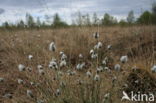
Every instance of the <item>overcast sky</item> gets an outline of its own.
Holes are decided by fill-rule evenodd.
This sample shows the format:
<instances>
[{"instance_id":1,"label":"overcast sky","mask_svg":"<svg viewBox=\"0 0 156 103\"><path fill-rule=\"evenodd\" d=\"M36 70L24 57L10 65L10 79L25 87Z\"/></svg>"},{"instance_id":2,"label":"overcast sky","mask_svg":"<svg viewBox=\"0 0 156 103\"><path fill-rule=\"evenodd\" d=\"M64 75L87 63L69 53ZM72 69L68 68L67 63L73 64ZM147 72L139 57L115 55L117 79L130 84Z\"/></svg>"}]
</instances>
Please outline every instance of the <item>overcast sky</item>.
<instances>
[{"instance_id":1,"label":"overcast sky","mask_svg":"<svg viewBox=\"0 0 156 103\"><path fill-rule=\"evenodd\" d=\"M125 19L127 15L127 13L131 10L133 10L136 16L140 15L140 13L146 10L151 10L151 5L155 0L0 0L0 22L8 21L12 22L16 22L18 20L22 19L24 20L25 19L25 15L27 12L34 16L35 17L40 17L42 20L44 17L44 15L49 15L51 18L57 11L63 20L70 22L71 18L74 18L75 14L79 11L83 13L83 14L88 13L91 15L95 12L97 13L99 17L102 17L104 13L108 13L114 16L118 19Z\"/></svg>"}]
</instances>

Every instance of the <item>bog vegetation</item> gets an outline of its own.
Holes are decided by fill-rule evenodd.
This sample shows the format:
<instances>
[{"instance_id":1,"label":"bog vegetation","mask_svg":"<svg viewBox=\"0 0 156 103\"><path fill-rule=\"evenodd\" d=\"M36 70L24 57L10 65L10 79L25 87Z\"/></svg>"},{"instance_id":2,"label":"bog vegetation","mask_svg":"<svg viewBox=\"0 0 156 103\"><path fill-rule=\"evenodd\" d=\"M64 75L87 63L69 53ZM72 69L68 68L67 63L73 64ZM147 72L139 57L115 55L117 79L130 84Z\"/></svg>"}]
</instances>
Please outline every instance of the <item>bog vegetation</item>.
<instances>
[{"instance_id":1,"label":"bog vegetation","mask_svg":"<svg viewBox=\"0 0 156 103\"><path fill-rule=\"evenodd\" d=\"M156 26L151 24L155 24L155 9L153 5L153 11L151 12L146 11L136 20L133 15L132 10L129 14L126 21L117 22L116 19L108 14L105 14L101 20L97 18L96 14L94 14L93 22L90 23L89 16L82 16L80 12L76 23L72 25L69 25L60 19L59 14L55 14L53 23L50 26L43 23L38 19L36 23L30 14L26 14L26 24L22 21L16 25L12 25L6 22L0 31L0 102L5 103L121 103L122 93L124 91L129 95L133 90L133 92L146 94L151 93L155 94L156 86ZM124 100L123 103L127 103L132 102ZM138 25L140 24L150 24L148 25ZM126 24L128 26L121 27ZM65 28L59 28L61 27L67 27ZM30 28L28 29L22 29L24 28ZM41 28L39 29L33 29L35 28Z\"/></svg>"},{"instance_id":2,"label":"bog vegetation","mask_svg":"<svg viewBox=\"0 0 156 103\"><path fill-rule=\"evenodd\" d=\"M97 27L82 27L59 29L52 29L29 30L1 31L0 34L0 62L0 101L6 103L51 103L117 103L121 103L122 92L123 90L129 93L133 91L144 93L153 92L156 88L155 80L156 72L156 57L155 53L156 47L156 39L155 34L156 30L156 26L135 26L131 27L99 27L97 33Z\"/></svg>"}]
</instances>

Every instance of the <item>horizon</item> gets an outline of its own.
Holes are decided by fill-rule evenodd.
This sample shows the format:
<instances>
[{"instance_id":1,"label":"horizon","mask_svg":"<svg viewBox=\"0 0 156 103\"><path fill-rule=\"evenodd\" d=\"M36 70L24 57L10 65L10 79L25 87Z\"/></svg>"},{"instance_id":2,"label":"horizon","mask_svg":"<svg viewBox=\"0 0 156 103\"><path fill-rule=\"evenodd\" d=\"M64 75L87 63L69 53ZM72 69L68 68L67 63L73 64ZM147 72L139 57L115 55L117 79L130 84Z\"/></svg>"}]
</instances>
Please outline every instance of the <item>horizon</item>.
<instances>
[{"instance_id":1,"label":"horizon","mask_svg":"<svg viewBox=\"0 0 156 103\"><path fill-rule=\"evenodd\" d=\"M7 21L14 24L21 20L25 21L25 17L26 13L30 13L34 18L36 20L38 16L42 22L43 21L45 20L44 16L47 15L50 17L49 21L52 22L53 16L56 13L58 13L63 21L65 21L69 24L73 23L71 22L73 21L71 20L76 18L76 14L77 12L81 12L83 15L88 13L90 16L91 18L93 14L93 13L97 13L98 18L102 18L105 13L107 13L115 17L118 21L122 19L126 19L127 16L129 11L133 10L136 18L139 17L142 12L147 10L150 11L151 11L152 3L156 0L137 0L139 1L131 0L127 1L121 0L116 1L114 0L93 0L95 1L87 0L86 1L80 0L66 0L62 1L60 0L56 1L52 0L32 0L28 2L28 0L4 0L6 1L1 1L0 8L0 24L4 23L3 22Z\"/></svg>"}]
</instances>

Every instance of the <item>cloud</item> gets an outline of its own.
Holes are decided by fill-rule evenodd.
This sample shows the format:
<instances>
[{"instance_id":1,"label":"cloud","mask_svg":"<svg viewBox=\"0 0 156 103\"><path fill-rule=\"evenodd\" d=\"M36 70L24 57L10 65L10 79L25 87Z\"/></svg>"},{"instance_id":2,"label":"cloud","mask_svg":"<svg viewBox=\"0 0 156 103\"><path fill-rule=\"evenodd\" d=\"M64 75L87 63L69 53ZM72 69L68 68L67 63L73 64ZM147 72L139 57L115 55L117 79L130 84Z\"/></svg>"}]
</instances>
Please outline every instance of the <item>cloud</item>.
<instances>
[{"instance_id":1,"label":"cloud","mask_svg":"<svg viewBox=\"0 0 156 103\"><path fill-rule=\"evenodd\" d=\"M10 21L15 21L19 19L24 19L25 15L28 11L30 13L35 17L41 17L43 20L45 14L46 15L50 15L50 17L56 13L56 12L64 19L62 20L69 21L70 23L70 19L75 16L75 13L79 11L83 14L89 13L90 15L96 12L100 18L101 17L105 14L103 13L108 13L112 15L118 17L116 18L121 19L125 18L130 10L133 10L136 16L140 15L144 10L150 10L151 6L153 0L2 0L0 3L0 7L4 9L0 9L0 16L2 19L1 21L9 20ZM2 10L6 9L5 10L5 11Z\"/></svg>"},{"instance_id":2,"label":"cloud","mask_svg":"<svg viewBox=\"0 0 156 103\"><path fill-rule=\"evenodd\" d=\"M4 9L0 8L0 14L2 14L6 11Z\"/></svg>"}]
</instances>

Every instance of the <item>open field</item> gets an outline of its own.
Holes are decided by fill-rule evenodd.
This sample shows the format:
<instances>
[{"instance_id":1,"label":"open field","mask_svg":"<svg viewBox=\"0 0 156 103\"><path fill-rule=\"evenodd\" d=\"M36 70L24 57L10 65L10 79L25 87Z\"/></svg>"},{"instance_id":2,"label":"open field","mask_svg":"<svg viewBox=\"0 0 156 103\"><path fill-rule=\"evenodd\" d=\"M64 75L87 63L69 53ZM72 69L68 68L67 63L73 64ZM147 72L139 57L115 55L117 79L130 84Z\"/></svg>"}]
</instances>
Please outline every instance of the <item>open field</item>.
<instances>
[{"instance_id":1,"label":"open field","mask_svg":"<svg viewBox=\"0 0 156 103\"><path fill-rule=\"evenodd\" d=\"M93 37L93 33L98 31L98 27L80 27L61 29L51 29L29 30L0 30L0 78L4 78L4 81L0 82L0 102L5 103L42 103L41 100L45 103L121 103L122 91L126 91L129 95L130 91L131 91L147 93L156 91L156 73L152 73L151 69L156 63L156 26L136 26L132 27L99 27L99 38L97 39ZM62 60L61 59L60 51L63 51L67 58L65 58L66 66L59 66ZM49 63L53 57L57 60L52 59L58 64L58 68L53 67L49 68ZM54 42L56 46L56 51L49 51L49 43ZM120 56L128 56L128 61L125 61L125 63L121 63ZM91 58L92 54L90 51L93 47L95 52L98 56L93 59ZM22 63L25 67L25 70L19 71L18 65ZM94 48L94 46L99 42L103 43L102 44L101 48ZM115 71L114 67L117 63L122 67ZM11 94L12 98L11 99L6 97L7 93ZM27 92L28 90L32 91L32 97ZM43 68L36 67L41 64ZM78 66L78 64L83 65L82 68ZM18 79L24 80L20 83ZM124 101L124 103L130 103L132 102ZM31 55L33 56L32 60L29 56ZM111 45L111 48L108 48L108 45ZM81 53L83 57L79 56ZM31 71L28 67L33 69ZM102 63L103 60L106 63Z\"/></svg>"}]
</instances>

